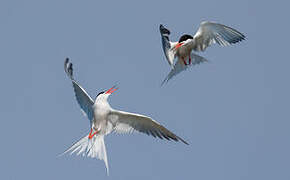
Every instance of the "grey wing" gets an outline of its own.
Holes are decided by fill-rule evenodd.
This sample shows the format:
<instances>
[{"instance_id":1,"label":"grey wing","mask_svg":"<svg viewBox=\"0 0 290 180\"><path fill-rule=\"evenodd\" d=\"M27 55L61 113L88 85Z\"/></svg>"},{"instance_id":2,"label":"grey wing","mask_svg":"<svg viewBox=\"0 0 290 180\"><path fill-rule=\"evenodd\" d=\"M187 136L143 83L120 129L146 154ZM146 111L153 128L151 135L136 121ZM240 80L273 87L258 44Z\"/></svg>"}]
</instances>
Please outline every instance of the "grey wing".
<instances>
[{"instance_id":1,"label":"grey wing","mask_svg":"<svg viewBox=\"0 0 290 180\"><path fill-rule=\"evenodd\" d=\"M173 67L174 63L175 56L176 52L172 47L177 43L175 42L171 42L169 39L170 31L167 29L162 25L161 24L159 28L161 36L162 44L163 51L168 62L171 67Z\"/></svg>"},{"instance_id":2,"label":"grey wing","mask_svg":"<svg viewBox=\"0 0 290 180\"><path fill-rule=\"evenodd\" d=\"M175 63L174 67L169 73L163 81L161 85L162 85L166 84L169 80L181 72L187 70L188 68L204 62L208 62L208 60L203 57L193 53L191 53L191 57L192 63L189 65L184 65L183 61L180 59Z\"/></svg>"},{"instance_id":3,"label":"grey wing","mask_svg":"<svg viewBox=\"0 0 290 180\"><path fill-rule=\"evenodd\" d=\"M92 123L93 117L93 106L94 102L92 99L84 89L74 80L73 75L73 67L72 63L70 63L68 58L66 58L64 65L64 69L66 73L71 80L73 85L74 90L76 99L81 108L82 112L87 116L90 121L90 123Z\"/></svg>"},{"instance_id":4,"label":"grey wing","mask_svg":"<svg viewBox=\"0 0 290 180\"><path fill-rule=\"evenodd\" d=\"M239 42L245 39L245 35L244 35L240 32L230 27L220 24L212 22L205 21L200 24L200 26L198 30L194 36L192 43L192 47L190 47L196 51L203 51L209 46L212 44L217 43L220 45L225 46Z\"/></svg>"},{"instance_id":5,"label":"grey wing","mask_svg":"<svg viewBox=\"0 0 290 180\"><path fill-rule=\"evenodd\" d=\"M133 131L137 131L162 139L164 138L168 140L181 141L186 144L189 144L181 138L177 136L173 133L149 117L143 115L125 112L122 111L112 110L109 115L108 118L109 121L113 126L114 131L120 133L129 133Z\"/></svg>"}]
</instances>

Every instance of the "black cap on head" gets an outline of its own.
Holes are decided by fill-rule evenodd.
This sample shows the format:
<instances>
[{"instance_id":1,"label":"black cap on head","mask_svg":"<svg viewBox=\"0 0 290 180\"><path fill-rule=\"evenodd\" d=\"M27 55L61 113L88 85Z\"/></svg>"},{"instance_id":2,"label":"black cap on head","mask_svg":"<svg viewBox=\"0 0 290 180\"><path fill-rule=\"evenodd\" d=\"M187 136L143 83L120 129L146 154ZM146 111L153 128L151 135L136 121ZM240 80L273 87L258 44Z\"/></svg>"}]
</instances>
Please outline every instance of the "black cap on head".
<instances>
[{"instance_id":1,"label":"black cap on head","mask_svg":"<svg viewBox=\"0 0 290 180\"><path fill-rule=\"evenodd\" d=\"M104 92L103 90L102 92L98 93L97 97L101 94L105 93Z\"/></svg>"},{"instance_id":2,"label":"black cap on head","mask_svg":"<svg viewBox=\"0 0 290 180\"><path fill-rule=\"evenodd\" d=\"M190 35L186 34L184 35L182 35L179 40L178 42L180 43L181 42L185 41L189 39L193 39L194 38Z\"/></svg>"}]
</instances>

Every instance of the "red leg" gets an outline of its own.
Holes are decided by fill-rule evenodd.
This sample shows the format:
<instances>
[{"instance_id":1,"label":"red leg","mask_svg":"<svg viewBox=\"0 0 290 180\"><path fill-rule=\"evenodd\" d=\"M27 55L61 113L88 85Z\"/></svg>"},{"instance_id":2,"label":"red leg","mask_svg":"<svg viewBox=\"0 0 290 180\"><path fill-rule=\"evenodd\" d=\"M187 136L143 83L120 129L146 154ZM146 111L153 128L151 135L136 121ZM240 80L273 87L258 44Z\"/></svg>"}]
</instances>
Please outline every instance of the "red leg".
<instances>
[{"instance_id":1,"label":"red leg","mask_svg":"<svg viewBox=\"0 0 290 180\"><path fill-rule=\"evenodd\" d=\"M94 135L95 135L99 132L97 131L92 134L92 130L94 129L91 129L88 137L90 139L92 139Z\"/></svg>"},{"instance_id":2,"label":"red leg","mask_svg":"<svg viewBox=\"0 0 290 180\"><path fill-rule=\"evenodd\" d=\"M188 65L185 60L186 59L182 58L184 65Z\"/></svg>"},{"instance_id":3,"label":"red leg","mask_svg":"<svg viewBox=\"0 0 290 180\"><path fill-rule=\"evenodd\" d=\"M191 59L190 54L189 57L189 63L188 64L190 65L192 60Z\"/></svg>"}]
</instances>

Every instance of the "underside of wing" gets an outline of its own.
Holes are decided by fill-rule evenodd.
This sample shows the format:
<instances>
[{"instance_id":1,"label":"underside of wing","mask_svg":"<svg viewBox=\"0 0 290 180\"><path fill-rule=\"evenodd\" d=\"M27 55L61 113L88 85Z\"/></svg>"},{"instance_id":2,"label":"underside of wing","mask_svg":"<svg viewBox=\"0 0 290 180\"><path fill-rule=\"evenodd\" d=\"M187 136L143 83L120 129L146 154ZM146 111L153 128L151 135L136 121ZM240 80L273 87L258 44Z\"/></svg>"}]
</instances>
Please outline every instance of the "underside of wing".
<instances>
[{"instance_id":1,"label":"underside of wing","mask_svg":"<svg viewBox=\"0 0 290 180\"><path fill-rule=\"evenodd\" d=\"M73 75L73 66L71 62L70 64L68 57L65 61L64 68L67 75L68 75L72 82L75 94L76 99L81 108L82 112L87 116L90 121L90 123L93 119L93 110L92 105L93 107L94 102L92 99L84 89L74 80Z\"/></svg>"},{"instance_id":2,"label":"underside of wing","mask_svg":"<svg viewBox=\"0 0 290 180\"><path fill-rule=\"evenodd\" d=\"M176 51L174 51L172 47L177 43L175 42L171 42L169 39L170 31L167 29L162 25L160 25L159 29L160 31L162 43L162 47L166 58L170 66L173 67L174 63L174 62Z\"/></svg>"},{"instance_id":3,"label":"underside of wing","mask_svg":"<svg viewBox=\"0 0 290 180\"><path fill-rule=\"evenodd\" d=\"M162 85L166 84L169 80L181 72L187 70L187 69L196 65L204 62L208 62L208 60L203 57L198 55L194 53L191 53L191 64L187 65L184 64L184 61L179 58L177 62L175 63L174 67L169 73L163 81L161 85ZM184 60L188 62L188 57L184 59Z\"/></svg>"},{"instance_id":4,"label":"underside of wing","mask_svg":"<svg viewBox=\"0 0 290 180\"><path fill-rule=\"evenodd\" d=\"M196 51L203 51L209 46L212 44L217 43L220 45L225 46L239 42L245 39L245 35L244 35L238 31L230 27L220 24L206 21L201 23L199 28L198 30L194 36L194 38L192 42L192 48Z\"/></svg>"},{"instance_id":5,"label":"underside of wing","mask_svg":"<svg viewBox=\"0 0 290 180\"><path fill-rule=\"evenodd\" d=\"M112 123L115 132L122 133L128 133L134 131L136 131L144 133L148 135L151 135L155 137L159 137L160 139L164 139L177 141L181 141L186 144L189 144L181 138L177 136L173 133L149 117L137 114L120 111L114 110L110 113L109 118L109 122Z\"/></svg>"}]
</instances>

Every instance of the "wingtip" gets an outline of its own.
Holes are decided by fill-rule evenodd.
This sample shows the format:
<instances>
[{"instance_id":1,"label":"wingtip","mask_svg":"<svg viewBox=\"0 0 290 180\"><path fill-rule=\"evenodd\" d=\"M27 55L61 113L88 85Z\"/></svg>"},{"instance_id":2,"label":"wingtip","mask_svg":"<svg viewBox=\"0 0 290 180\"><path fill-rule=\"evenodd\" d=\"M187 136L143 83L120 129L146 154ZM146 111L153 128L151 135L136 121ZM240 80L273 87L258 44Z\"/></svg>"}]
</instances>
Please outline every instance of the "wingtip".
<instances>
[{"instance_id":1,"label":"wingtip","mask_svg":"<svg viewBox=\"0 0 290 180\"><path fill-rule=\"evenodd\" d=\"M181 140L184 144L189 145L189 143L185 142L187 141Z\"/></svg>"},{"instance_id":2,"label":"wingtip","mask_svg":"<svg viewBox=\"0 0 290 180\"><path fill-rule=\"evenodd\" d=\"M179 140L185 144L188 145L190 144L181 138L179 136L178 139Z\"/></svg>"},{"instance_id":3,"label":"wingtip","mask_svg":"<svg viewBox=\"0 0 290 180\"><path fill-rule=\"evenodd\" d=\"M73 64L69 62L69 58L68 57L65 59L64 66L64 70L71 80L73 80Z\"/></svg>"},{"instance_id":4,"label":"wingtip","mask_svg":"<svg viewBox=\"0 0 290 180\"><path fill-rule=\"evenodd\" d=\"M66 73L68 62L69 64L69 59L70 58L66 57L64 63L64 69Z\"/></svg>"},{"instance_id":5,"label":"wingtip","mask_svg":"<svg viewBox=\"0 0 290 180\"><path fill-rule=\"evenodd\" d=\"M168 82L168 78L167 78L163 80L160 86L161 87L162 87Z\"/></svg>"},{"instance_id":6,"label":"wingtip","mask_svg":"<svg viewBox=\"0 0 290 180\"><path fill-rule=\"evenodd\" d=\"M165 34L170 35L170 31L166 28L162 25L164 24L160 24L159 27L159 29L161 34Z\"/></svg>"}]
</instances>

